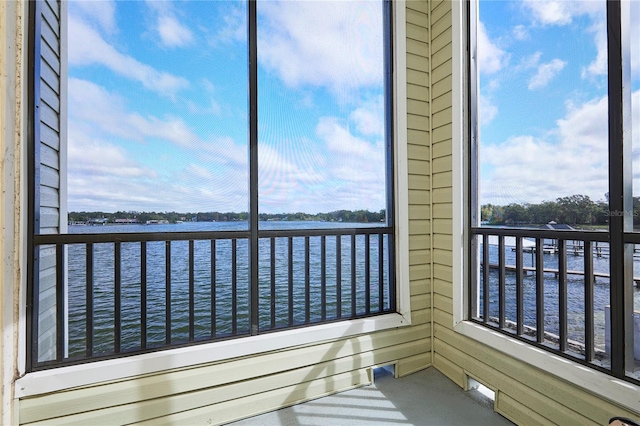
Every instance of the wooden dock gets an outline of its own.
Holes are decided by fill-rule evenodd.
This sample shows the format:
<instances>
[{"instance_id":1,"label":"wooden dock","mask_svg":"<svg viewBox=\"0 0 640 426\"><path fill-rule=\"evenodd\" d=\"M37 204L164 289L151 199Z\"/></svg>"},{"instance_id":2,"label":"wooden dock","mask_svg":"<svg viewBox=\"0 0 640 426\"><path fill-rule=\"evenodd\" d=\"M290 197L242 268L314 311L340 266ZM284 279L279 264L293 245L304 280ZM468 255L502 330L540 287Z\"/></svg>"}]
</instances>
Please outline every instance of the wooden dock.
<instances>
[{"instance_id":1,"label":"wooden dock","mask_svg":"<svg viewBox=\"0 0 640 426\"><path fill-rule=\"evenodd\" d=\"M610 274L601 272L593 272L594 283L596 280L596 278L610 278ZM543 271L545 273L553 273L557 279L559 274L559 270L555 268L544 268ZM537 268L530 266L523 266L523 271L525 275L530 272L535 273ZM566 270L567 275L573 275L584 276L584 271ZM505 270L511 272L516 272L516 265L505 265ZM640 287L640 277L634 277L633 279L637 287ZM489 264L490 269L499 269L499 265L494 263Z\"/></svg>"}]
</instances>

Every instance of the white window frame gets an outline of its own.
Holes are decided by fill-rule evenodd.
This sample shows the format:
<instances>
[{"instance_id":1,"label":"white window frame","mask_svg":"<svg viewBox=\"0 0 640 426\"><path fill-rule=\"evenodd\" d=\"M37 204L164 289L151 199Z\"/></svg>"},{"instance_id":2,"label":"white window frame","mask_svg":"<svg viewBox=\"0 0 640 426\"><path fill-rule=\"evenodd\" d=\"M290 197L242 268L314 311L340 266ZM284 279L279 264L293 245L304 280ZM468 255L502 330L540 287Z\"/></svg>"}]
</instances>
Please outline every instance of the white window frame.
<instances>
[{"instance_id":1,"label":"white window frame","mask_svg":"<svg viewBox=\"0 0 640 426\"><path fill-rule=\"evenodd\" d=\"M465 117L468 106L467 86L469 79L467 72L466 46L467 34L465 2L452 0L452 125L453 133L452 137L453 235L453 265L460 265L453 269L453 327L456 332L479 342L532 366L542 370L598 396L638 413L640 387L595 370L586 367L578 363L540 349L467 320L469 296L468 281L468 225L466 221L469 199L468 195L467 144L468 124ZM477 0L470 0L472 8L477 4Z\"/></svg>"},{"instance_id":2,"label":"white window frame","mask_svg":"<svg viewBox=\"0 0 640 426\"><path fill-rule=\"evenodd\" d=\"M16 381L14 398L22 398L77 387L191 366L221 361L304 345L339 339L411 325L409 266L408 171L407 144L406 41L406 0L392 2L393 26L393 58L394 152L396 278L397 313L344 321L272 333L161 351L109 360L56 368L25 374L24 356L20 357L19 371L22 377ZM26 328L23 320L20 336L20 350L23 356L26 349ZM22 305L22 318L24 318L24 302ZM23 279L23 290L27 282ZM26 206L26 197L22 202Z\"/></svg>"}]
</instances>

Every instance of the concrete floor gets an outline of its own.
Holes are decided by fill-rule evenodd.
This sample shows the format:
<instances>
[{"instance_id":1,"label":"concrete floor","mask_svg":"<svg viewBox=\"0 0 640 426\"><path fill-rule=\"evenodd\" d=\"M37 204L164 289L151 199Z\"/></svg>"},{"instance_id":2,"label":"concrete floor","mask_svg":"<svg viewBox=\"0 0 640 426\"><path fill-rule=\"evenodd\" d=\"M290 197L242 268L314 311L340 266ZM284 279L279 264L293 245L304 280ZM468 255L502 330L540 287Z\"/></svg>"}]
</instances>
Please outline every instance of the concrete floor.
<instances>
[{"instance_id":1,"label":"concrete floor","mask_svg":"<svg viewBox=\"0 0 640 426\"><path fill-rule=\"evenodd\" d=\"M376 370L375 381L372 385L321 398L297 405L232 423L233 426L265 426L322 425L338 426L343 425L415 425L420 426L435 425L439 426L452 425L496 425L513 425L508 420L493 411L493 402L476 390L465 392L433 367L395 380L391 372L380 369Z\"/></svg>"}]
</instances>

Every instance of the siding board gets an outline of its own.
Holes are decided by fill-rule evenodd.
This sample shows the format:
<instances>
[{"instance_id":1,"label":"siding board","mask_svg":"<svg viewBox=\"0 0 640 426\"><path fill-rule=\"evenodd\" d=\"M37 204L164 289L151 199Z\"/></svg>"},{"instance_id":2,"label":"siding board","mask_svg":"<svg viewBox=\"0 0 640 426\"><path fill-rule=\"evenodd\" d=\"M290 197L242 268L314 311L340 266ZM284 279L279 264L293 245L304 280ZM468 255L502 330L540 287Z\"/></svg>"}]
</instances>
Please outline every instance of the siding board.
<instances>
[{"instance_id":1,"label":"siding board","mask_svg":"<svg viewBox=\"0 0 640 426\"><path fill-rule=\"evenodd\" d=\"M42 144L52 148L53 150L58 151L59 149L59 134L55 131L47 126L42 125L44 126L40 126L40 140Z\"/></svg>"},{"instance_id":2,"label":"siding board","mask_svg":"<svg viewBox=\"0 0 640 426\"><path fill-rule=\"evenodd\" d=\"M428 102L409 99L407 102L407 107L410 114L423 116L428 117L429 115L429 104Z\"/></svg>"},{"instance_id":3,"label":"siding board","mask_svg":"<svg viewBox=\"0 0 640 426\"><path fill-rule=\"evenodd\" d=\"M448 46L448 49L451 49L451 37L449 32L443 32L445 33L440 33L437 37L431 40L431 45L432 55L440 51ZM451 53L449 53L449 58L451 57Z\"/></svg>"},{"instance_id":4,"label":"siding board","mask_svg":"<svg viewBox=\"0 0 640 426\"><path fill-rule=\"evenodd\" d=\"M427 1L423 0L407 0L406 5L407 9L411 9L422 13L425 14L429 13L429 4Z\"/></svg>"},{"instance_id":5,"label":"siding board","mask_svg":"<svg viewBox=\"0 0 640 426\"><path fill-rule=\"evenodd\" d=\"M41 8L42 14L43 19L48 23L57 36L59 36L59 1L49 1L44 3L44 7ZM54 3L56 6L51 7Z\"/></svg>"},{"instance_id":6,"label":"siding board","mask_svg":"<svg viewBox=\"0 0 640 426\"><path fill-rule=\"evenodd\" d=\"M406 47L407 54L411 54L423 57L429 59L429 44L418 40L408 39Z\"/></svg>"},{"instance_id":7,"label":"siding board","mask_svg":"<svg viewBox=\"0 0 640 426\"><path fill-rule=\"evenodd\" d=\"M51 27L49 23L45 21L41 28L41 35L43 39L48 45L53 52L59 52L60 48L58 36L57 32Z\"/></svg>"},{"instance_id":8,"label":"siding board","mask_svg":"<svg viewBox=\"0 0 640 426\"><path fill-rule=\"evenodd\" d=\"M432 75L432 84L438 83L444 78L451 75L452 69L452 62L450 58L444 61L436 66L435 65L431 71ZM445 58L439 58L442 60Z\"/></svg>"},{"instance_id":9,"label":"siding board","mask_svg":"<svg viewBox=\"0 0 640 426\"><path fill-rule=\"evenodd\" d=\"M429 165L429 161L423 161L419 160L409 159L408 161L408 165L409 173L412 174L416 174L429 173L430 168Z\"/></svg>"},{"instance_id":10,"label":"siding board","mask_svg":"<svg viewBox=\"0 0 640 426\"><path fill-rule=\"evenodd\" d=\"M59 131L59 119L58 112L53 109L45 102L40 102L40 116L42 124L46 125L56 131Z\"/></svg>"},{"instance_id":11,"label":"siding board","mask_svg":"<svg viewBox=\"0 0 640 426\"><path fill-rule=\"evenodd\" d=\"M432 101L432 106L433 114L451 108L452 104L451 97L451 92L447 91L436 98Z\"/></svg>"},{"instance_id":12,"label":"siding board","mask_svg":"<svg viewBox=\"0 0 640 426\"><path fill-rule=\"evenodd\" d=\"M34 422L54 418L66 418L69 422L80 406L86 412L114 408L107 413L114 416L114 411L125 410L127 406L140 407L138 402L161 400L166 405L171 395L195 395L203 389L227 389L218 396L220 402L231 398L229 393L233 391L234 384L240 383L239 395L248 391L245 380L251 380L250 389L256 394L261 382L253 377L258 370L266 381L287 374L298 382L315 370L318 377L331 375L330 371L349 371L355 365L373 365L420 353L422 342L414 338L429 331L426 325L396 332L385 332L365 336L287 351L281 351L264 355L196 368L183 369L168 373L67 391L23 400L21 406L20 419L26 422ZM288 354L286 363L282 362L284 353Z\"/></svg>"},{"instance_id":13,"label":"siding board","mask_svg":"<svg viewBox=\"0 0 640 426\"><path fill-rule=\"evenodd\" d=\"M407 83L411 84L423 86L427 86L429 79L429 74L425 72L407 69Z\"/></svg>"},{"instance_id":14,"label":"siding board","mask_svg":"<svg viewBox=\"0 0 640 426\"><path fill-rule=\"evenodd\" d=\"M60 87L59 75L57 71L52 68L45 62L41 62L41 76L42 80L48 84L51 88L53 90L57 93L59 93Z\"/></svg>"},{"instance_id":15,"label":"siding board","mask_svg":"<svg viewBox=\"0 0 640 426\"><path fill-rule=\"evenodd\" d=\"M445 250L438 248L434 247L433 254L433 259L434 265L439 264L453 267L451 259L452 255L451 251Z\"/></svg>"},{"instance_id":16,"label":"siding board","mask_svg":"<svg viewBox=\"0 0 640 426\"><path fill-rule=\"evenodd\" d=\"M424 131L429 130L429 117L421 116L413 114L407 114L407 125L409 129L420 130Z\"/></svg>"},{"instance_id":17,"label":"siding board","mask_svg":"<svg viewBox=\"0 0 640 426\"><path fill-rule=\"evenodd\" d=\"M59 18L60 14L58 1L56 0L46 0L46 2L48 6L49 7L56 18Z\"/></svg>"},{"instance_id":18,"label":"siding board","mask_svg":"<svg viewBox=\"0 0 640 426\"><path fill-rule=\"evenodd\" d=\"M59 112L60 108L60 104L59 95L45 83L41 79L42 84L40 86L40 91L41 99L49 105L54 111Z\"/></svg>"},{"instance_id":19,"label":"siding board","mask_svg":"<svg viewBox=\"0 0 640 426\"><path fill-rule=\"evenodd\" d=\"M409 144L407 149L408 151L408 158L418 160L424 158L428 158L429 152L430 151L428 146L422 145L413 144ZM423 133L423 139L428 140L428 133ZM421 133L415 131L412 132Z\"/></svg>"},{"instance_id":20,"label":"siding board","mask_svg":"<svg viewBox=\"0 0 640 426\"><path fill-rule=\"evenodd\" d=\"M426 26L412 24L408 23L406 27L407 38L420 41L425 41L429 39L429 32Z\"/></svg>"},{"instance_id":21,"label":"siding board","mask_svg":"<svg viewBox=\"0 0 640 426\"><path fill-rule=\"evenodd\" d=\"M407 375L421 370L430 366L431 364L431 360L430 347L430 338L426 342L429 351L412 357L404 358L397 363L397 373L399 377L403 377Z\"/></svg>"},{"instance_id":22,"label":"siding board","mask_svg":"<svg viewBox=\"0 0 640 426\"><path fill-rule=\"evenodd\" d=\"M40 43L42 60L48 64L51 68L59 73L60 67L60 61L59 57L56 52L54 52L50 46L46 43Z\"/></svg>"},{"instance_id":23,"label":"siding board","mask_svg":"<svg viewBox=\"0 0 640 426\"><path fill-rule=\"evenodd\" d=\"M445 22L450 24L451 20L450 15L449 15L447 20L447 13L450 14L451 6L449 2L441 2L431 9L431 18L432 24L441 22ZM438 31L435 32L439 33Z\"/></svg>"},{"instance_id":24,"label":"siding board","mask_svg":"<svg viewBox=\"0 0 640 426\"><path fill-rule=\"evenodd\" d=\"M440 339L435 339L434 343L442 356L457 365L464 362L465 368L477 380L499 390L503 394L513 398L536 413L543 413L547 419L552 419L555 424L569 424L592 425L599 424L568 408L528 386L519 380L502 373L497 369L488 369L483 362L472 357L466 357ZM538 374L542 374L541 370Z\"/></svg>"},{"instance_id":25,"label":"siding board","mask_svg":"<svg viewBox=\"0 0 640 426\"><path fill-rule=\"evenodd\" d=\"M436 145L440 145L439 150L445 151L449 154L451 154L452 148L451 137L452 139L452 127L451 123L445 125L433 130L433 134L434 150L436 149ZM447 143L439 144L439 142L446 142Z\"/></svg>"},{"instance_id":26,"label":"siding board","mask_svg":"<svg viewBox=\"0 0 640 426\"><path fill-rule=\"evenodd\" d=\"M429 89L426 87L414 84L408 83L407 86L407 95L408 99L413 99L417 100L426 101L429 99Z\"/></svg>"},{"instance_id":27,"label":"siding board","mask_svg":"<svg viewBox=\"0 0 640 426\"><path fill-rule=\"evenodd\" d=\"M411 24L420 25L426 27L428 26L428 15L426 14L407 7L406 12L406 21Z\"/></svg>"},{"instance_id":28,"label":"siding board","mask_svg":"<svg viewBox=\"0 0 640 426\"><path fill-rule=\"evenodd\" d=\"M428 58L414 54L408 53L407 56L407 68L422 71L427 71L429 67L429 62Z\"/></svg>"},{"instance_id":29,"label":"siding board","mask_svg":"<svg viewBox=\"0 0 640 426\"><path fill-rule=\"evenodd\" d=\"M45 165L41 165L41 185L59 189L59 185L60 179L58 170L52 168Z\"/></svg>"},{"instance_id":30,"label":"siding board","mask_svg":"<svg viewBox=\"0 0 640 426\"><path fill-rule=\"evenodd\" d=\"M446 32L450 33L451 27L451 12L450 8L446 9L442 9L444 13L440 19L436 20L432 20L432 24L431 33L434 39L440 35Z\"/></svg>"},{"instance_id":31,"label":"siding board","mask_svg":"<svg viewBox=\"0 0 640 426\"><path fill-rule=\"evenodd\" d=\"M632 413L607 401L564 381L556 379L551 375L541 370L524 363L512 357L503 354L488 346L467 338L451 330L450 324L442 326L438 325L434 331L435 340L447 345L435 344L439 351L451 350L443 356L460 365L479 380L485 380L487 385L513 396L516 391L510 390L515 381L530 389L527 393L532 392L550 399L553 406L569 408L578 415L598 424L607 424L609 418L615 415L627 416L633 418L638 418L637 414ZM434 313L437 323L441 324L446 321L440 310L436 309ZM537 411L546 413L545 407L541 404ZM534 404L527 401L521 401L532 409ZM577 421L580 417L566 424L583 424ZM504 379L509 382L497 382ZM518 393L522 390L518 384Z\"/></svg>"}]
</instances>

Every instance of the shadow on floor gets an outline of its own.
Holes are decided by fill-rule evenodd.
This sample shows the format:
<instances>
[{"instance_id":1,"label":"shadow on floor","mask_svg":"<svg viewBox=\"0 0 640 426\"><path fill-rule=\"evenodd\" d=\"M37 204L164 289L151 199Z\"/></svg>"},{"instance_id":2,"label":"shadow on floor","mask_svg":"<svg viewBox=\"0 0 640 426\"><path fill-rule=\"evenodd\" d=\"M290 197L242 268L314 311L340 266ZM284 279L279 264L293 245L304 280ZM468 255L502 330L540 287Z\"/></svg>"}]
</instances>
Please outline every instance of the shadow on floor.
<instances>
[{"instance_id":1,"label":"shadow on floor","mask_svg":"<svg viewBox=\"0 0 640 426\"><path fill-rule=\"evenodd\" d=\"M242 420L231 424L237 426L338 425L414 425L421 426L435 425L439 426L454 425L513 425L508 420L493 411L493 402L476 390L465 392L433 367L395 380L391 371L376 369L375 384L314 400L301 404Z\"/></svg>"}]
</instances>

